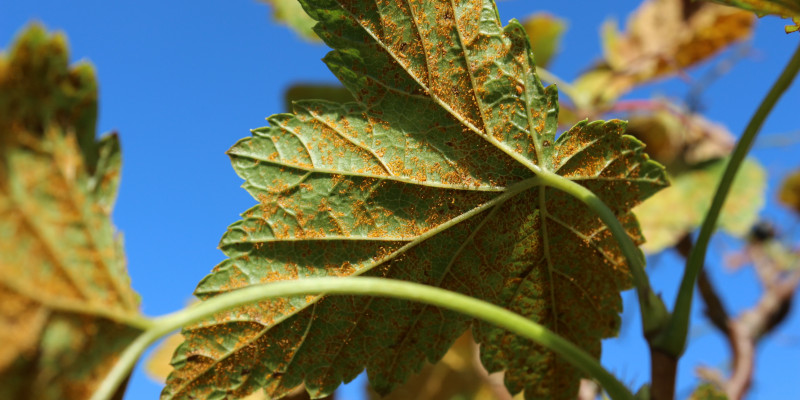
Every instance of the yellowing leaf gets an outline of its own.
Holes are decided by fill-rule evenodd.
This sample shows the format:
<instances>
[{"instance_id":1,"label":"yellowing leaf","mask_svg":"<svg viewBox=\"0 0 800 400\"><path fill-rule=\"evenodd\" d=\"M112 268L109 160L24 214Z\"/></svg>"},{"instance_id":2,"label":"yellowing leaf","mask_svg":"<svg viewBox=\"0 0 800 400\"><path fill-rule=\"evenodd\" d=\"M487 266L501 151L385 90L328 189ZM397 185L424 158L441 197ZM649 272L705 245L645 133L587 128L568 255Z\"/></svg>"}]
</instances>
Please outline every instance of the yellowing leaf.
<instances>
[{"instance_id":1,"label":"yellowing leaf","mask_svg":"<svg viewBox=\"0 0 800 400\"><path fill-rule=\"evenodd\" d=\"M614 100L638 84L675 74L687 68L707 60L731 44L750 37L755 19L752 14L731 8L708 3L693 3L692 9L684 9L685 0L647 0L629 18L625 32L620 32L613 21L606 23L603 28L603 40L606 65L598 69L608 71L607 81L591 96L605 101Z\"/></svg>"},{"instance_id":2,"label":"yellowing leaf","mask_svg":"<svg viewBox=\"0 0 800 400\"><path fill-rule=\"evenodd\" d=\"M0 57L0 206L0 342L0 399L84 399L89 397L121 351L139 331L127 322L138 319L138 299L130 287L122 247L109 218L116 194L120 163L119 143L115 134L94 141L97 90L91 68L84 66L68 69L65 41L61 35L48 36L41 27L32 27L22 34L8 56Z\"/></svg>"},{"instance_id":3,"label":"yellowing leaf","mask_svg":"<svg viewBox=\"0 0 800 400\"><path fill-rule=\"evenodd\" d=\"M420 373L413 376L404 384L394 390L388 396L381 396L375 393L370 393L372 400L404 400L408 399L423 400L456 399L487 400L511 400L511 396L502 384L502 378L499 374L489 375L480 363L478 346L474 341L469 331L456 340L452 346L438 363L425 365Z\"/></svg>"},{"instance_id":4,"label":"yellowing leaf","mask_svg":"<svg viewBox=\"0 0 800 400\"><path fill-rule=\"evenodd\" d=\"M782 183L778 195L779 201L800 215L800 171L796 171L785 178Z\"/></svg>"},{"instance_id":5,"label":"yellowing leaf","mask_svg":"<svg viewBox=\"0 0 800 400\"><path fill-rule=\"evenodd\" d=\"M716 186L722 175L725 165L725 160L718 160L701 168L684 173L674 178L670 187L660 192L634 209L640 223L644 237L648 240L641 246L646 253L655 253L675 245L681 237L699 227L710 205ZM752 225L757 221L759 212L764 204L764 193L766 189L766 172L755 160L746 160L735 178L731 191L723 207L719 221L719 227L732 235L742 236L748 233Z\"/></svg>"},{"instance_id":6,"label":"yellowing leaf","mask_svg":"<svg viewBox=\"0 0 800 400\"><path fill-rule=\"evenodd\" d=\"M183 341L183 338L180 334L176 333L169 336L160 343L153 351L148 358L144 367L149 377L159 382L164 382L172 369L170 361L177 348Z\"/></svg>"},{"instance_id":7,"label":"yellowing leaf","mask_svg":"<svg viewBox=\"0 0 800 400\"><path fill-rule=\"evenodd\" d=\"M562 35L566 28L566 22L547 13L537 13L526 18L522 23L530 40L536 66L547 67L554 56L558 52Z\"/></svg>"},{"instance_id":8,"label":"yellowing leaf","mask_svg":"<svg viewBox=\"0 0 800 400\"><path fill-rule=\"evenodd\" d=\"M635 241L642 241L631 208L666 184L663 168L648 159L639 140L623 135L624 123L618 121L581 123L556 138L558 96L554 88L544 89L535 74L532 52L523 27L516 20L502 28L493 2L488 0L427 1L303 0L323 40L335 49L323 59L357 101L341 105L324 101L296 101L293 113L268 117L270 126L258 129L228 150L234 167L257 202L229 227L219 245L228 258L199 283L195 293L202 299L248 285L318 276L375 276L412 281L453 290L497 304L535 320L598 357L602 338L617 334L622 291L631 285L626 263L607 227L580 201L563 192L542 185L542 177L569 180L592 191L609 204ZM392 299L348 296L304 296L263 302L227 312L183 330L186 342L178 348L163 398L241 397L263 387L271 397L280 397L303 382L313 398L329 394L342 382L351 381L366 367L372 388L387 395L428 362L437 362L468 328L481 345L481 360L489 372L505 370L505 384L511 393L525 392L525 398L575 399L582 374L552 352L495 327L435 307Z\"/></svg>"},{"instance_id":9,"label":"yellowing leaf","mask_svg":"<svg viewBox=\"0 0 800 400\"><path fill-rule=\"evenodd\" d=\"M689 400L727 400L728 398L725 393L714 385L710 383L703 383L698 386L690 396Z\"/></svg>"},{"instance_id":10,"label":"yellowing leaf","mask_svg":"<svg viewBox=\"0 0 800 400\"><path fill-rule=\"evenodd\" d=\"M792 18L794 25L785 26L786 33L796 32L800 26L800 0L709 0L717 3L731 6L754 12L759 16L770 15L775 15L786 18Z\"/></svg>"},{"instance_id":11,"label":"yellowing leaf","mask_svg":"<svg viewBox=\"0 0 800 400\"><path fill-rule=\"evenodd\" d=\"M754 12L761 16L769 14L787 17L795 17L800 16L800 1L796 0L712 0L714 2L731 6Z\"/></svg>"},{"instance_id":12,"label":"yellowing leaf","mask_svg":"<svg viewBox=\"0 0 800 400\"><path fill-rule=\"evenodd\" d=\"M271 5L273 12L273 18L277 21L285 24L294 30L304 38L316 42L320 40L313 28L316 22L308 16L303 9L298 0L260 0Z\"/></svg>"}]
</instances>

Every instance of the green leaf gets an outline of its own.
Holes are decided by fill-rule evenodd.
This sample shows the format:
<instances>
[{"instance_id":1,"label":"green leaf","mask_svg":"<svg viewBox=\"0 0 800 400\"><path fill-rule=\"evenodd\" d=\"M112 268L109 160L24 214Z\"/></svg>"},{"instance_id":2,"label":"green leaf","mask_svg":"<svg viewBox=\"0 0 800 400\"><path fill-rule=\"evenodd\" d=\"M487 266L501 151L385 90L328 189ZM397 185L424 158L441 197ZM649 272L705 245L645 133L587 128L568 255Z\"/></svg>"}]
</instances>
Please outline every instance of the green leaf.
<instances>
[{"instance_id":1,"label":"green leaf","mask_svg":"<svg viewBox=\"0 0 800 400\"><path fill-rule=\"evenodd\" d=\"M21 35L9 54L0 58L0 180L0 340L4 344L0 354L0 399L87 399L118 355L139 330L131 325L138 319L138 298L130 287L121 242L110 221L121 165L117 135L108 135L96 143L94 137L97 91L91 67L84 65L69 69L65 39L60 35L49 36L41 27L33 26Z\"/></svg>"},{"instance_id":2,"label":"green leaf","mask_svg":"<svg viewBox=\"0 0 800 400\"><path fill-rule=\"evenodd\" d=\"M258 203L242 214L243 219L230 226L219 245L228 258L199 284L195 294L202 299L252 284L319 276L375 276L413 281L461 292L505 307L529 317L599 357L601 338L613 336L619 328L620 292L631 286L629 272L615 240L602 222L578 200L565 193L541 185L537 175L555 173L587 187L608 203L637 242L642 240L630 208L666 184L663 168L648 159L640 142L624 133L621 121L581 123L556 138L557 98L555 87L544 89L535 74L531 50L523 27L516 20L503 28L492 1L428 1L392 2L308 0L305 7L319 23L314 29L334 50L323 59L358 101L343 105L324 101L296 101L293 113L270 116L270 126L255 130L228 150L234 167ZM307 296L262 303L228 312L183 331L186 340L173 357L174 368L162 398L236 398L262 388L277 398L303 382L314 398L330 393L342 382L351 381L366 367L373 389L385 395L429 362L438 361L457 337L470 327L481 346L481 360L490 372L505 370L505 383L512 394L524 390L527 398L573 399L582 374L552 353L499 329L435 307L384 298Z\"/></svg>"},{"instance_id":3,"label":"green leaf","mask_svg":"<svg viewBox=\"0 0 800 400\"><path fill-rule=\"evenodd\" d=\"M304 38L311 41L316 42L321 41L315 33L313 29L316 22L307 15L298 1L299 0L260 0L272 6L273 12L273 18L277 21L285 24L294 30Z\"/></svg>"},{"instance_id":4,"label":"green leaf","mask_svg":"<svg viewBox=\"0 0 800 400\"><path fill-rule=\"evenodd\" d=\"M675 245L681 237L699 227L711 203L713 191L720 179L725 167L726 159L708 163L700 168L681 174L674 178L670 187L660 192L634 209L640 223L644 236L647 240L642 247L646 253L656 253ZM758 214L765 202L766 180L766 173L756 160L749 159L745 161L736 177L719 219L719 227L730 234L737 236L745 236L758 218Z\"/></svg>"},{"instance_id":5,"label":"green leaf","mask_svg":"<svg viewBox=\"0 0 800 400\"><path fill-rule=\"evenodd\" d=\"M547 13L537 13L530 16L523 21L523 25L530 40L536 64L541 67L547 67L552 59L559 50L561 38L566 28L566 22Z\"/></svg>"}]
</instances>

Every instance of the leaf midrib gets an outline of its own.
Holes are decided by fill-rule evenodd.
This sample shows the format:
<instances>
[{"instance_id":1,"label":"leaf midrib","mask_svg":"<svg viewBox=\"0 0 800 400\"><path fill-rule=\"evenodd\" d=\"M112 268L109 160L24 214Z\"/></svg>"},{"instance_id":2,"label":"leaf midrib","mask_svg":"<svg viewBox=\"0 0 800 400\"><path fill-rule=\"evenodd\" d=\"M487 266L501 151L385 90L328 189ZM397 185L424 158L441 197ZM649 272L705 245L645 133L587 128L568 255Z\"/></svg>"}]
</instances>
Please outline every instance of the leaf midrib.
<instances>
[{"instance_id":1,"label":"leaf midrib","mask_svg":"<svg viewBox=\"0 0 800 400\"><path fill-rule=\"evenodd\" d=\"M508 187L490 186L477 186L455 185L427 181L423 182L412 179L399 176L390 176L329 169L325 168L311 167L307 167L271 160L265 157L261 157L251 154L242 154L231 150L227 153L232 156L251 159L263 163L314 173L319 173L329 175L349 176L394 181L402 183L410 184L435 188L472 191L493 192L503 193ZM267 188L261 187L254 185L248 180L249 184L262 190L278 194L285 192L283 191L276 192L267 190Z\"/></svg>"}]
</instances>

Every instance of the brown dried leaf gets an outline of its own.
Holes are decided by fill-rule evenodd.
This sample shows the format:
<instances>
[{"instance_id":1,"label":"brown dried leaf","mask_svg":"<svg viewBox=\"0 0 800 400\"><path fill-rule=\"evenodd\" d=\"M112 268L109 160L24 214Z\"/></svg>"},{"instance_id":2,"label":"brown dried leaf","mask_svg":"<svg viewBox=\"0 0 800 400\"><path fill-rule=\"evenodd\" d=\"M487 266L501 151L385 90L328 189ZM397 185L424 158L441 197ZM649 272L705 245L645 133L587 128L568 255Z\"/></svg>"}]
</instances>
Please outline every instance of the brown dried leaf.
<instances>
[{"instance_id":1,"label":"brown dried leaf","mask_svg":"<svg viewBox=\"0 0 800 400\"><path fill-rule=\"evenodd\" d=\"M578 87L582 89L596 89L589 95L601 104L617 98L638 85L655 79L667 77L709 59L731 44L750 37L755 21L753 14L737 9L709 3L699 3L690 10L684 9L684 0L647 0L629 18L625 32L620 32L613 21L606 22L602 28L605 63L592 71L603 71L602 85L590 85L582 83L583 79L578 79ZM592 82L597 81L598 77L593 77Z\"/></svg>"}]
</instances>

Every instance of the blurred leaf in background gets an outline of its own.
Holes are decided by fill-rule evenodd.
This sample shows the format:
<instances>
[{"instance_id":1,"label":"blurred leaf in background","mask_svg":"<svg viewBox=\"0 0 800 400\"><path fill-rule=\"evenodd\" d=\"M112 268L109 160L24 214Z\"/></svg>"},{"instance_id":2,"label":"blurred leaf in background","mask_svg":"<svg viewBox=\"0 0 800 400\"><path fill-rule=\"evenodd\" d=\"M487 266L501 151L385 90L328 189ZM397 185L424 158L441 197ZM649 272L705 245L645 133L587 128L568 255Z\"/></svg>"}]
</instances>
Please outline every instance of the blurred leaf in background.
<instances>
[{"instance_id":1,"label":"blurred leaf in background","mask_svg":"<svg viewBox=\"0 0 800 400\"><path fill-rule=\"evenodd\" d=\"M272 6L274 20L278 22L286 25L292 29L305 39L312 42L322 42L313 29L316 22L306 14L298 0L260 0Z\"/></svg>"},{"instance_id":2,"label":"blurred leaf in background","mask_svg":"<svg viewBox=\"0 0 800 400\"><path fill-rule=\"evenodd\" d=\"M718 388L714 385L710 383L702 383L694 390L689 399L690 400L727 400L728 398L722 390Z\"/></svg>"},{"instance_id":3,"label":"blurred leaf in background","mask_svg":"<svg viewBox=\"0 0 800 400\"><path fill-rule=\"evenodd\" d=\"M671 185L634 209L646 240L641 248L647 253L656 253L674 245L685 235L700 226L711 203L715 188L724 170L726 159L706 163L695 169L684 172L672 178ZM766 185L766 171L754 159L748 159L743 164L734 181L731 192L724 205L719 220L719 227L733 236L743 236L749 232L751 226L757 221L759 212L764 205Z\"/></svg>"},{"instance_id":4,"label":"blurred leaf in background","mask_svg":"<svg viewBox=\"0 0 800 400\"><path fill-rule=\"evenodd\" d=\"M795 212L795 213L800 214L800 171L795 171L786 177L781 184L778 195L779 201L787 207Z\"/></svg>"},{"instance_id":5,"label":"blurred leaf in background","mask_svg":"<svg viewBox=\"0 0 800 400\"><path fill-rule=\"evenodd\" d=\"M550 14L542 12L534 14L526 18L522 23L529 38L534 56L534 60L537 67L546 68L560 49L562 36L568 26L565 20L555 17Z\"/></svg>"},{"instance_id":6,"label":"blurred leaf in background","mask_svg":"<svg viewBox=\"0 0 800 400\"><path fill-rule=\"evenodd\" d=\"M408 399L423 400L453 399L472 400L512 400L511 396L503 384L502 373L489 375L480 362L478 346L468 330L464 335L458 338L450 349L441 360L434 364L427 364L420 373L413 376L404 384L400 386L387 396L382 397L373 391L370 391L370 400L404 400ZM524 397L519 395L520 400Z\"/></svg>"},{"instance_id":7,"label":"blurred leaf in background","mask_svg":"<svg viewBox=\"0 0 800 400\"><path fill-rule=\"evenodd\" d=\"M754 12L759 16L770 15L774 15L785 18L792 18L794 25L786 26L785 29L787 33L796 32L800 27L800 0L709 0L717 3L731 6Z\"/></svg>"},{"instance_id":8,"label":"blurred leaf in background","mask_svg":"<svg viewBox=\"0 0 800 400\"><path fill-rule=\"evenodd\" d=\"M629 122L627 133L636 137L645 143L648 154L665 166L670 174L674 176L701 163L725 157L729 155L734 145L733 135L722 125L709 120L699 114L687 112L678 106L665 101L652 100L645 100L657 109L650 112L635 112L628 115Z\"/></svg>"},{"instance_id":9,"label":"blurred leaf in background","mask_svg":"<svg viewBox=\"0 0 800 400\"><path fill-rule=\"evenodd\" d=\"M709 59L731 44L750 38L756 18L750 13L710 3L690 3L679 0L647 0L629 18L624 32L620 30L614 20L606 21L602 29L604 61L579 78L575 83L577 89L586 93L592 103L600 106L612 102L636 86L656 79L668 77Z\"/></svg>"},{"instance_id":10,"label":"blurred leaf in background","mask_svg":"<svg viewBox=\"0 0 800 400\"><path fill-rule=\"evenodd\" d=\"M131 290L121 239L110 220L120 175L121 155L117 136L112 134L95 141L95 121L97 113L97 89L93 69L85 63L69 68L66 40L62 34L48 35L41 26L31 26L20 35L10 52L0 56L0 147L0 342L0 399L87 399L122 350L139 332L138 296Z\"/></svg>"}]
</instances>

